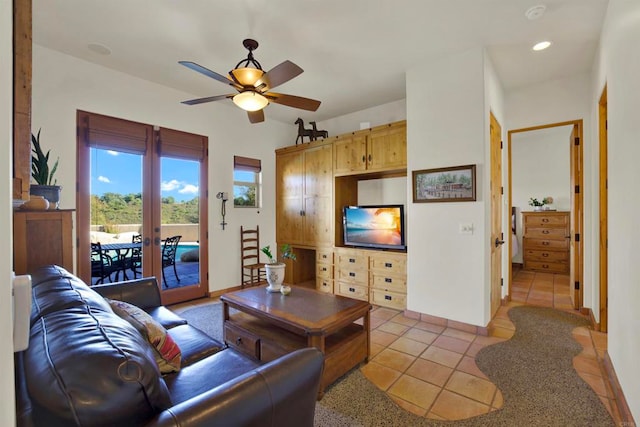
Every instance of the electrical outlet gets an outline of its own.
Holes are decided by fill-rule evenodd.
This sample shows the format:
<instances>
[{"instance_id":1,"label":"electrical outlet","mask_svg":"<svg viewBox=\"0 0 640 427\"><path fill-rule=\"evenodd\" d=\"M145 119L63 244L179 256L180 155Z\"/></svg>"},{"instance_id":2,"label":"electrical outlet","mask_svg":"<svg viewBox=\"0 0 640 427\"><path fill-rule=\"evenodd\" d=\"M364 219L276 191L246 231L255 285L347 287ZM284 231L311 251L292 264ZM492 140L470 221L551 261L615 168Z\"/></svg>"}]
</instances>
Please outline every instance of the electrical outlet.
<instances>
[{"instance_id":1,"label":"electrical outlet","mask_svg":"<svg viewBox=\"0 0 640 427\"><path fill-rule=\"evenodd\" d=\"M471 223L462 223L460 224L459 225L459 233L462 234L473 234L473 229L474 231L473 224Z\"/></svg>"}]
</instances>

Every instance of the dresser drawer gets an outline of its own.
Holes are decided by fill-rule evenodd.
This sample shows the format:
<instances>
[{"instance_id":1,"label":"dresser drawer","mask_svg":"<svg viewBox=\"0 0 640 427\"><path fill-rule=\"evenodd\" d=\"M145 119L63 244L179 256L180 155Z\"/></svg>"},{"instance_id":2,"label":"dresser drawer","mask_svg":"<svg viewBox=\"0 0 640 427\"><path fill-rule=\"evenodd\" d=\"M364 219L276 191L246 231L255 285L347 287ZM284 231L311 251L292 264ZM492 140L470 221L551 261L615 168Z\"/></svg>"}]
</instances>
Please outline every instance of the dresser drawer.
<instances>
[{"instance_id":1,"label":"dresser drawer","mask_svg":"<svg viewBox=\"0 0 640 427\"><path fill-rule=\"evenodd\" d=\"M340 253L336 254L336 264L342 268L351 269L351 270L355 269L366 270L368 269L368 256L360 252L350 252L346 253Z\"/></svg>"},{"instance_id":2,"label":"dresser drawer","mask_svg":"<svg viewBox=\"0 0 640 427\"><path fill-rule=\"evenodd\" d=\"M523 241L523 246L525 250L529 249L552 250L560 250L567 251L569 248L569 239L564 238L559 240L554 240L534 238L529 238L525 237Z\"/></svg>"},{"instance_id":3,"label":"dresser drawer","mask_svg":"<svg viewBox=\"0 0 640 427\"><path fill-rule=\"evenodd\" d=\"M406 294L376 289L371 289L371 303L376 305L388 307L402 310L406 309Z\"/></svg>"},{"instance_id":4,"label":"dresser drawer","mask_svg":"<svg viewBox=\"0 0 640 427\"><path fill-rule=\"evenodd\" d=\"M373 288L385 290L391 290L398 291L406 293L406 276L397 276L375 272L371 274L372 280L371 284Z\"/></svg>"},{"instance_id":5,"label":"dresser drawer","mask_svg":"<svg viewBox=\"0 0 640 427\"><path fill-rule=\"evenodd\" d=\"M368 285L368 276L369 274L367 270L350 269L339 267L335 278L340 281L350 283L356 284L360 284L366 286Z\"/></svg>"},{"instance_id":6,"label":"dresser drawer","mask_svg":"<svg viewBox=\"0 0 640 427\"><path fill-rule=\"evenodd\" d=\"M316 267L316 277L321 278L333 279L333 266L329 264L317 264Z\"/></svg>"},{"instance_id":7,"label":"dresser drawer","mask_svg":"<svg viewBox=\"0 0 640 427\"><path fill-rule=\"evenodd\" d=\"M382 254L376 254L371 256L370 257L370 269L381 272L392 274L406 275L406 256L402 255Z\"/></svg>"},{"instance_id":8,"label":"dresser drawer","mask_svg":"<svg viewBox=\"0 0 640 427\"><path fill-rule=\"evenodd\" d=\"M321 278L317 278L316 282L316 286L317 290L326 293L334 294L334 284L333 280L329 279Z\"/></svg>"},{"instance_id":9,"label":"dresser drawer","mask_svg":"<svg viewBox=\"0 0 640 427\"><path fill-rule=\"evenodd\" d=\"M361 300L368 301L368 286L362 286L349 283L338 282L337 287L337 294L348 297Z\"/></svg>"},{"instance_id":10,"label":"dresser drawer","mask_svg":"<svg viewBox=\"0 0 640 427\"><path fill-rule=\"evenodd\" d=\"M525 236L531 238L554 239L565 239L568 235L567 231L563 228L527 228L525 232Z\"/></svg>"},{"instance_id":11,"label":"dresser drawer","mask_svg":"<svg viewBox=\"0 0 640 427\"><path fill-rule=\"evenodd\" d=\"M568 262L568 255L567 251L556 251L534 250L525 250L524 252L526 259L531 261L554 262Z\"/></svg>"},{"instance_id":12,"label":"dresser drawer","mask_svg":"<svg viewBox=\"0 0 640 427\"><path fill-rule=\"evenodd\" d=\"M224 325L224 340L228 345L245 354L260 361L259 341L260 341L258 337L243 329L234 325L233 323L226 321Z\"/></svg>"},{"instance_id":13,"label":"dresser drawer","mask_svg":"<svg viewBox=\"0 0 640 427\"><path fill-rule=\"evenodd\" d=\"M569 273L569 264L567 263L554 262L534 261L529 261L525 259L523 267L527 270L539 271L543 272L556 273L561 273L565 274Z\"/></svg>"},{"instance_id":14,"label":"dresser drawer","mask_svg":"<svg viewBox=\"0 0 640 427\"><path fill-rule=\"evenodd\" d=\"M561 214L539 213L541 214L530 214L525 216L525 220L524 227L541 228L567 228L569 220L569 216L563 213Z\"/></svg>"},{"instance_id":15,"label":"dresser drawer","mask_svg":"<svg viewBox=\"0 0 640 427\"><path fill-rule=\"evenodd\" d=\"M334 256L333 249L329 248L317 248L316 251L316 261L317 263L326 264L333 264L334 260Z\"/></svg>"}]
</instances>

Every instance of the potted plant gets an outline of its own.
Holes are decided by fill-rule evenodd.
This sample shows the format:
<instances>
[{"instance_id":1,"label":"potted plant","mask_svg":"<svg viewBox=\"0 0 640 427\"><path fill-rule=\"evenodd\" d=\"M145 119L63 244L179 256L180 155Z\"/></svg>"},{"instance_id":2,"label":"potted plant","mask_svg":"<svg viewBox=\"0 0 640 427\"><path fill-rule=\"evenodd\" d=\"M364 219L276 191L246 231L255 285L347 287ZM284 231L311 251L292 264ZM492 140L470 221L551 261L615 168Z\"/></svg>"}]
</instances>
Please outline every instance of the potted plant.
<instances>
[{"instance_id":1,"label":"potted plant","mask_svg":"<svg viewBox=\"0 0 640 427\"><path fill-rule=\"evenodd\" d=\"M533 207L535 212L536 211L541 211L545 205L553 203L553 198L549 196L544 198L540 201L536 198L530 198L529 201L529 205Z\"/></svg>"},{"instance_id":2,"label":"potted plant","mask_svg":"<svg viewBox=\"0 0 640 427\"><path fill-rule=\"evenodd\" d=\"M268 258L269 262L265 264L267 279L269 285L266 289L270 292L280 292L282 287L282 283L284 279L286 265L283 260L287 259L296 260L296 256L289 244L283 244L280 248L280 260L278 261L273 255L269 245L266 246L260 249Z\"/></svg>"},{"instance_id":3,"label":"potted plant","mask_svg":"<svg viewBox=\"0 0 640 427\"><path fill-rule=\"evenodd\" d=\"M57 180L53 179L58 166L59 157L50 169L49 165L50 149L44 154L40 142L40 129L36 135L31 135L32 144L31 173L33 180L37 183L30 186L30 194L42 196L50 202L50 209L57 209L59 203L61 187L57 185Z\"/></svg>"}]
</instances>

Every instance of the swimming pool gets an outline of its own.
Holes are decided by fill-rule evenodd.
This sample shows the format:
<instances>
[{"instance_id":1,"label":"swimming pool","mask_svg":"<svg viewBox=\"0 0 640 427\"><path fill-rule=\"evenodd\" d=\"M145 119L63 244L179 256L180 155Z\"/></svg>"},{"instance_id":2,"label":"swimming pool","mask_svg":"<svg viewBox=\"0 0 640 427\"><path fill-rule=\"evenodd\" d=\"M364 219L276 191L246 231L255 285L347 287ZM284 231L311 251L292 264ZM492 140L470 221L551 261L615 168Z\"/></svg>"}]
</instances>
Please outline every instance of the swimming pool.
<instances>
[{"instance_id":1,"label":"swimming pool","mask_svg":"<svg viewBox=\"0 0 640 427\"><path fill-rule=\"evenodd\" d=\"M185 252L190 250L199 248L199 244L179 244L176 253L176 260L181 260L180 256Z\"/></svg>"}]
</instances>

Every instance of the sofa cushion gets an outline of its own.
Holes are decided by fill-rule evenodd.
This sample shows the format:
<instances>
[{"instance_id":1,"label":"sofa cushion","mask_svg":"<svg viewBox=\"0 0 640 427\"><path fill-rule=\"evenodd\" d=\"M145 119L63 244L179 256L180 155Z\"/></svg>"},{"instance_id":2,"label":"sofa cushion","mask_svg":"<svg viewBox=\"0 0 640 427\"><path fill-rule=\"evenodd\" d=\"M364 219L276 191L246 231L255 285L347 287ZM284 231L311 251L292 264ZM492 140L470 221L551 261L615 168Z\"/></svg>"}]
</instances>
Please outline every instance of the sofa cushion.
<instances>
[{"instance_id":1,"label":"sofa cushion","mask_svg":"<svg viewBox=\"0 0 640 427\"><path fill-rule=\"evenodd\" d=\"M143 310L127 302L114 300L106 299L115 313L128 322L146 338L153 348L155 359L161 373L165 373L174 372L180 370L181 362L181 353L180 349L171 336L167 334L166 329Z\"/></svg>"},{"instance_id":2,"label":"sofa cushion","mask_svg":"<svg viewBox=\"0 0 640 427\"><path fill-rule=\"evenodd\" d=\"M176 314L162 305L157 307L149 308L144 310L148 313L159 323L166 329L170 329L174 327L182 325L187 324L187 321Z\"/></svg>"},{"instance_id":3,"label":"sofa cushion","mask_svg":"<svg viewBox=\"0 0 640 427\"><path fill-rule=\"evenodd\" d=\"M212 338L193 326L186 324L168 330L168 333L174 340L180 348L182 353L182 367L187 366L212 354L214 354L225 348L224 344Z\"/></svg>"}]
</instances>

